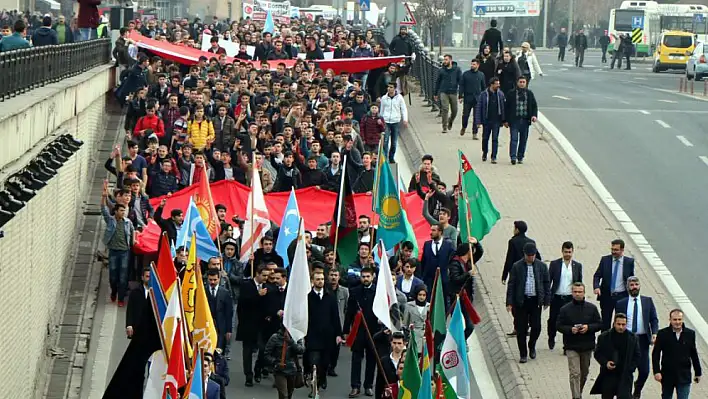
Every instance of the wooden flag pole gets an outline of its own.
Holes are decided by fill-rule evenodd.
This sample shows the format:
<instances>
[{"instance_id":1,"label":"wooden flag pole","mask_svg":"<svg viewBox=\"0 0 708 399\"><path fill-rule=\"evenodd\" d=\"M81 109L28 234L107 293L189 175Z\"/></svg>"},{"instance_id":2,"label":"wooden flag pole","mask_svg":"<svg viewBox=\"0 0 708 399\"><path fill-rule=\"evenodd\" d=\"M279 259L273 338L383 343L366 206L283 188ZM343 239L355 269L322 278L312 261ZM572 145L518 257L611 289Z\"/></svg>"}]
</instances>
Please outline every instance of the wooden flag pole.
<instances>
[{"instance_id":1,"label":"wooden flag pole","mask_svg":"<svg viewBox=\"0 0 708 399\"><path fill-rule=\"evenodd\" d=\"M254 211L255 203L254 184L254 180L252 180L251 185L250 202L251 206L250 213L250 238L252 242L250 249L250 266L251 278L254 278L254 255L255 251L253 250L255 243L253 236L254 232ZM253 174L252 179L259 178L257 168L254 161L253 168Z\"/></svg>"},{"instance_id":2,"label":"wooden flag pole","mask_svg":"<svg viewBox=\"0 0 708 399\"><path fill-rule=\"evenodd\" d=\"M342 171L340 179L340 189L338 197L338 202L336 206L337 212L337 219L335 227L335 239L334 246L335 260L337 256L337 252L339 233L339 226L341 222L342 213L341 206L342 208L343 196L344 184L346 176L346 168L347 156L345 155L343 160L343 164L341 165Z\"/></svg>"},{"instance_id":3,"label":"wooden flag pole","mask_svg":"<svg viewBox=\"0 0 708 399\"><path fill-rule=\"evenodd\" d=\"M284 369L285 365L287 349L287 342L289 339L289 333L287 329L285 329L282 347L281 354L280 364Z\"/></svg>"},{"instance_id":4,"label":"wooden flag pole","mask_svg":"<svg viewBox=\"0 0 708 399\"><path fill-rule=\"evenodd\" d=\"M368 337L370 341L377 361L378 369L385 382L386 386L390 385L388 380L385 374L381 360L381 358L376 348L375 342L369 328L364 315L363 309L359 305L359 309L362 313L361 319L365 328Z\"/></svg>"},{"instance_id":5,"label":"wooden flag pole","mask_svg":"<svg viewBox=\"0 0 708 399\"><path fill-rule=\"evenodd\" d=\"M158 329L163 350L162 351L165 359L165 363L168 364L169 362L169 355L166 350L165 340L163 327L160 322L157 307L155 300L155 292L151 287L149 290L149 294L153 311L153 315Z\"/></svg>"}]
</instances>

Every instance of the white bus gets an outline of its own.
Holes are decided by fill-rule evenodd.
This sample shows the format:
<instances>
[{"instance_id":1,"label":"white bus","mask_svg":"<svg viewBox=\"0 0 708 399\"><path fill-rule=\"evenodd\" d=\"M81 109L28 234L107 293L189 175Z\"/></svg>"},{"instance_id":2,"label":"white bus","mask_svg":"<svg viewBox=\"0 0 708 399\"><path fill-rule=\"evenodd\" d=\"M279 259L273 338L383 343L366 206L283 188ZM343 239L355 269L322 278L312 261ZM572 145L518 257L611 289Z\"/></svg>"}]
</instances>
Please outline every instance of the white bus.
<instances>
[{"instance_id":1,"label":"white bus","mask_svg":"<svg viewBox=\"0 0 708 399\"><path fill-rule=\"evenodd\" d=\"M698 40L705 42L708 37L708 28L707 24L708 14L708 6L697 4L661 4L659 7L661 16L660 21L661 30L665 31L669 30L674 31L680 31L691 32L697 35Z\"/></svg>"},{"instance_id":2,"label":"white bus","mask_svg":"<svg viewBox=\"0 0 708 399\"><path fill-rule=\"evenodd\" d=\"M632 35L634 22L638 19L643 20L643 33L638 43L635 43L636 56L646 57L653 55L653 47L661 32L660 21L660 11L659 4L655 1L623 1L618 9L612 9L610 13L608 33L610 37L610 43L608 51L613 52L616 42L621 34L627 34Z\"/></svg>"}]
</instances>

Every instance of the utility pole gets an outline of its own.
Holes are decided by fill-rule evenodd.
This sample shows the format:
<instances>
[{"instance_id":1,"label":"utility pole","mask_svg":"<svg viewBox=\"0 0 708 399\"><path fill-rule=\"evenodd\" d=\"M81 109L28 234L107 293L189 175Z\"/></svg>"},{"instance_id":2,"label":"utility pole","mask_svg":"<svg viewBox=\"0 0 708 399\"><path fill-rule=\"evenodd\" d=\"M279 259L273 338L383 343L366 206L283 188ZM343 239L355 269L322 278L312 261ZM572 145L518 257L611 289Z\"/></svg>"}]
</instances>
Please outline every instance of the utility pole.
<instances>
[{"instance_id":1,"label":"utility pole","mask_svg":"<svg viewBox=\"0 0 708 399\"><path fill-rule=\"evenodd\" d=\"M543 9L543 38L544 46L545 48L549 48L549 44L547 35L548 33L548 0L544 0Z\"/></svg>"},{"instance_id":2,"label":"utility pole","mask_svg":"<svg viewBox=\"0 0 708 399\"><path fill-rule=\"evenodd\" d=\"M574 12L574 0L569 0L569 13L568 30L568 34L569 36L573 34L573 30Z\"/></svg>"}]
</instances>

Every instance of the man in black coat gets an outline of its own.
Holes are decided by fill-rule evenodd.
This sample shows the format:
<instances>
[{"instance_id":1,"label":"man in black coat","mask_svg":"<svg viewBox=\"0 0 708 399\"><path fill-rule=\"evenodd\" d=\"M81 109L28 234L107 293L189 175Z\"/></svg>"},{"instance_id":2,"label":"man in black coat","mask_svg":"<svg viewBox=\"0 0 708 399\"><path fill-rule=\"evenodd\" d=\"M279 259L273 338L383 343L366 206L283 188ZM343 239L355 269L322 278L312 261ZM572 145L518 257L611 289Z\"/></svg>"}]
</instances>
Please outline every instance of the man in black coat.
<instances>
[{"instance_id":1,"label":"man in black coat","mask_svg":"<svg viewBox=\"0 0 708 399\"><path fill-rule=\"evenodd\" d=\"M696 372L692 382L699 383L702 375L702 370L697 350L695 331L686 327L683 318L683 312L679 309L675 309L670 312L670 326L659 330L654 345L652 353L652 366L655 380L659 381L662 385L662 398L671 398L675 389L678 399L685 399L689 397L691 378L691 364Z\"/></svg>"},{"instance_id":2,"label":"man in black coat","mask_svg":"<svg viewBox=\"0 0 708 399\"><path fill-rule=\"evenodd\" d=\"M406 347L405 337L403 332L398 332L390 333L390 353L382 356L380 360L383 369L376 375L375 398L384 398L383 394L388 383L389 385L398 382L398 378L397 371L399 362L403 356L403 352Z\"/></svg>"},{"instance_id":3,"label":"man in black coat","mask_svg":"<svg viewBox=\"0 0 708 399\"><path fill-rule=\"evenodd\" d=\"M364 318L372 336L382 328L373 312L373 303L376 287L373 283L373 269L365 266L360 273L361 284L350 289L350 293L343 330L344 338L350 333L352 325L359 310L363 311ZM362 361L366 356L365 375L363 385L367 396L373 396L374 376L377 364L373 346L362 323L356 333L356 338L352 346L351 385L351 391L348 397L358 397L361 393L361 365Z\"/></svg>"},{"instance_id":4,"label":"man in black coat","mask_svg":"<svg viewBox=\"0 0 708 399\"><path fill-rule=\"evenodd\" d=\"M518 221L514 221L513 237L508 242L508 246L502 277L502 284L505 284L511 270L513 264L520 260L524 257L523 248L528 243L536 244L534 240L526 236L528 228L526 221ZM542 260L540 253L536 253L536 257L540 260Z\"/></svg>"},{"instance_id":5,"label":"man in black coat","mask_svg":"<svg viewBox=\"0 0 708 399\"><path fill-rule=\"evenodd\" d=\"M525 154L531 124L536 122L538 115L538 106L533 92L527 88L528 80L526 76L523 75L517 78L517 84L516 89L509 92L506 96L507 101L506 108L506 121L510 128L510 156L512 166L517 163L522 164Z\"/></svg>"},{"instance_id":6,"label":"man in black coat","mask_svg":"<svg viewBox=\"0 0 708 399\"><path fill-rule=\"evenodd\" d=\"M331 355L331 351L335 344L342 342L342 331L339 316L338 303L336 297L327 291L324 286L325 282L324 273L316 270L312 278L313 289L308 295L308 311L311 316L308 320L308 333L305 339L306 352L305 353L310 365L317 366L317 378L318 388L327 389L327 377ZM311 370L305 370L306 373L311 374Z\"/></svg>"},{"instance_id":7,"label":"man in black coat","mask_svg":"<svg viewBox=\"0 0 708 399\"><path fill-rule=\"evenodd\" d=\"M217 347L224 352L226 346L226 342L230 341L232 333L233 307L233 302L229 290L219 286L220 280L220 271L217 269L209 269L207 273L207 279L208 283L207 290L207 298L218 336Z\"/></svg>"},{"instance_id":8,"label":"man in black coat","mask_svg":"<svg viewBox=\"0 0 708 399\"><path fill-rule=\"evenodd\" d=\"M572 287L572 301L561 308L556 324L552 326L563 335L564 349L568 358L570 387L573 399L580 399L587 380L592 352L595 347L595 334L602 329L602 321L597 307L593 304L585 301L585 286L580 282L573 282Z\"/></svg>"},{"instance_id":9,"label":"man in black coat","mask_svg":"<svg viewBox=\"0 0 708 399\"><path fill-rule=\"evenodd\" d=\"M162 215L167 198L163 198L154 214L155 222L161 227L161 234L166 233L171 243L176 243L177 233L178 229L181 227L184 220L184 215L182 210L177 208L173 209L170 214L170 219L164 219Z\"/></svg>"},{"instance_id":10,"label":"man in black coat","mask_svg":"<svg viewBox=\"0 0 708 399\"><path fill-rule=\"evenodd\" d=\"M282 324L282 319L286 295L287 281L287 271L283 268L277 267L270 272L267 285L268 292L265 298L265 305L262 311L265 313L266 323L264 327L264 337L268 338L277 332Z\"/></svg>"},{"instance_id":11,"label":"man in black coat","mask_svg":"<svg viewBox=\"0 0 708 399\"><path fill-rule=\"evenodd\" d=\"M627 316L621 312L614 315L614 324L612 329L604 332L599 336L595 350L594 357L601 367L600 372L590 392L591 395L602 395L602 399L630 399L633 380L633 372L636 368L641 356L637 337L627 329Z\"/></svg>"},{"instance_id":12,"label":"man in black coat","mask_svg":"<svg viewBox=\"0 0 708 399\"><path fill-rule=\"evenodd\" d=\"M462 78L459 85L459 95L463 103L462 124L460 135L464 135L469 121L469 117L471 112L473 116L473 123L472 127L473 139L477 140L477 123L474 119L474 113L471 111L475 108L479 96L486 88L486 79L484 74L479 70L480 60L476 58L470 61L470 69L466 71L462 74Z\"/></svg>"},{"instance_id":13,"label":"man in black coat","mask_svg":"<svg viewBox=\"0 0 708 399\"><path fill-rule=\"evenodd\" d=\"M515 263L511 270L507 287L506 299L507 311L511 312L514 308L514 323L517 334L517 342L520 354L520 363L526 363L529 356L532 360L536 358L536 343L541 333L541 317L542 309L550 306L550 278L547 266L536 258L537 250L534 243L527 243L523 248L524 258ZM526 337L529 324L531 328L531 333L527 344Z\"/></svg>"},{"instance_id":14,"label":"man in black coat","mask_svg":"<svg viewBox=\"0 0 708 399\"><path fill-rule=\"evenodd\" d=\"M270 270L263 265L259 265L256 270L256 276L252 279L245 280L241 286L237 309L238 324L236 340L243 342L242 359L247 387L252 387L254 380L260 383L264 361L264 347L268 337L263 336L263 328L266 322L263 310L266 296L268 292L266 284ZM255 349L258 349L258 357L254 369L252 356Z\"/></svg>"},{"instance_id":15,"label":"man in black coat","mask_svg":"<svg viewBox=\"0 0 708 399\"><path fill-rule=\"evenodd\" d=\"M549 349L553 350L555 346L555 339L557 328L557 321L561 308L566 304L572 301L572 285L575 283L582 283L582 264L573 260L574 247L572 242L567 241L562 244L562 258L551 261L549 265L549 273L551 281L551 300L549 316L547 324L548 338Z\"/></svg>"},{"instance_id":16,"label":"man in black coat","mask_svg":"<svg viewBox=\"0 0 708 399\"><path fill-rule=\"evenodd\" d=\"M132 338L136 327L139 326L142 314L145 304L149 299L148 293L149 291L150 271L149 267L142 270L141 281L141 288L130 290L126 312L126 334L128 338Z\"/></svg>"},{"instance_id":17,"label":"man in black coat","mask_svg":"<svg viewBox=\"0 0 708 399\"><path fill-rule=\"evenodd\" d=\"M490 23L491 27L486 30L485 31L482 38L480 42L480 53L482 52L485 45L489 45L491 50L492 57L495 58L497 54L501 52L504 47L502 36L501 32L497 28L497 19L492 19Z\"/></svg>"}]
</instances>

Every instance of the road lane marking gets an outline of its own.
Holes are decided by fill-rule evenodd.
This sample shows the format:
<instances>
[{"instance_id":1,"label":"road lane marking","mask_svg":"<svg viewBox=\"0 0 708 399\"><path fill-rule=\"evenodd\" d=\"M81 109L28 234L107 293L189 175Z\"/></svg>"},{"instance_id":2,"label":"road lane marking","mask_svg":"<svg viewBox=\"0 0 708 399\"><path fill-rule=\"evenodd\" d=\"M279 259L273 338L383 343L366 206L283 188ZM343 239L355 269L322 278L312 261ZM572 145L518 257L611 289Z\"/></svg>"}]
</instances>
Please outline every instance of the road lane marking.
<instances>
[{"instance_id":1,"label":"road lane marking","mask_svg":"<svg viewBox=\"0 0 708 399\"><path fill-rule=\"evenodd\" d=\"M559 71L567 71L570 69L566 68L563 68L559 69Z\"/></svg>"},{"instance_id":2,"label":"road lane marking","mask_svg":"<svg viewBox=\"0 0 708 399\"><path fill-rule=\"evenodd\" d=\"M605 205L613 214L623 227L648 263L659 277L667 292L679 305L704 343L708 343L708 324L667 267L649 243L645 236L641 233L604 185L599 178L566 137L560 131L543 113L538 112L539 121L556 141L582 174ZM702 155L701 160L708 166L708 157Z\"/></svg>"},{"instance_id":3,"label":"road lane marking","mask_svg":"<svg viewBox=\"0 0 708 399\"><path fill-rule=\"evenodd\" d=\"M551 97L556 98L568 101L568 100L572 100L569 98L564 96L554 95Z\"/></svg>"},{"instance_id":4,"label":"road lane marking","mask_svg":"<svg viewBox=\"0 0 708 399\"><path fill-rule=\"evenodd\" d=\"M677 101L671 100L669 100L661 99L657 101L662 102L674 104L677 104Z\"/></svg>"},{"instance_id":5,"label":"road lane marking","mask_svg":"<svg viewBox=\"0 0 708 399\"><path fill-rule=\"evenodd\" d=\"M672 127L665 122L661 120L655 120L656 123L665 128L670 128Z\"/></svg>"},{"instance_id":6,"label":"road lane marking","mask_svg":"<svg viewBox=\"0 0 708 399\"><path fill-rule=\"evenodd\" d=\"M680 141L686 146L688 147L692 147L694 146L687 138L682 135L677 135L676 138Z\"/></svg>"},{"instance_id":7,"label":"road lane marking","mask_svg":"<svg viewBox=\"0 0 708 399\"><path fill-rule=\"evenodd\" d=\"M650 113L649 111L643 110L639 110L639 112L645 115L649 115Z\"/></svg>"},{"instance_id":8,"label":"road lane marking","mask_svg":"<svg viewBox=\"0 0 708 399\"><path fill-rule=\"evenodd\" d=\"M632 79L641 80L649 80L645 77L635 77Z\"/></svg>"},{"instance_id":9,"label":"road lane marking","mask_svg":"<svg viewBox=\"0 0 708 399\"><path fill-rule=\"evenodd\" d=\"M620 103L627 105L631 104L630 103L630 102L623 100L621 100Z\"/></svg>"}]
</instances>

